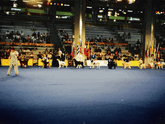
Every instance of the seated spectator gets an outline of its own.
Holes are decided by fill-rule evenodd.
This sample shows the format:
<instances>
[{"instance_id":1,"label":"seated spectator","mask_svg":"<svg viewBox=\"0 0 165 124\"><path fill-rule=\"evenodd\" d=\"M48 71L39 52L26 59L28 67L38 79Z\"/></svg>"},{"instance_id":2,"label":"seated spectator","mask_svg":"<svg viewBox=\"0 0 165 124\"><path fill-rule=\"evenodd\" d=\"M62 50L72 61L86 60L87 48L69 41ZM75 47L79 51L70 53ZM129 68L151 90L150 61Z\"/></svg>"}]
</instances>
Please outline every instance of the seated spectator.
<instances>
[{"instance_id":1,"label":"seated spectator","mask_svg":"<svg viewBox=\"0 0 165 124\"><path fill-rule=\"evenodd\" d=\"M30 51L27 47L25 51L27 53L29 53Z\"/></svg>"},{"instance_id":2,"label":"seated spectator","mask_svg":"<svg viewBox=\"0 0 165 124\"><path fill-rule=\"evenodd\" d=\"M37 35L37 39L40 39L40 32L38 32Z\"/></svg>"},{"instance_id":3,"label":"seated spectator","mask_svg":"<svg viewBox=\"0 0 165 124\"><path fill-rule=\"evenodd\" d=\"M31 39L29 35L28 35L26 39L28 40L26 41L30 43L31 41Z\"/></svg>"},{"instance_id":4,"label":"seated spectator","mask_svg":"<svg viewBox=\"0 0 165 124\"><path fill-rule=\"evenodd\" d=\"M121 48L119 46L118 51L119 52L120 51L121 53Z\"/></svg>"},{"instance_id":5,"label":"seated spectator","mask_svg":"<svg viewBox=\"0 0 165 124\"><path fill-rule=\"evenodd\" d=\"M111 40L111 43L115 43L113 41L113 37Z\"/></svg>"},{"instance_id":6,"label":"seated spectator","mask_svg":"<svg viewBox=\"0 0 165 124\"><path fill-rule=\"evenodd\" d=\"M44 42L46 40L45 37L46 37L45 33L43 33L43 37L42 35Z\"/></svg>"},{"instance_id":7,"label":"seated spectator","mask_svg":"<svg viewBox=\"0 0 165 124\"><path fill-rule=\"evenodd\" d=\"M67 34L65 34L65 37L66 41L69 39L69 35Z\"/></svg>"},{"instance_id":8,"label":"seated spectator","mask_svg":"<svg viewBox=\"0 0 165 124\"><path fill-rule=\"evenodd\" d=\"M118 60L121 60L122 54L120 50L118 53Z\"/></svg>"},{"instance_id":9,"label":"seated spectator","mask_svg":"<svg viewBox=\"0 0 165 124\"><path fill-rule=\"evenodd\" d=\"M128 39L131 39L131 35L129 31L128 35Z\"/></svg>"},{"instance_id":10,"label":"seated spectator","mask_svg":"<svg viewBox=\"0 0 165 124\"><path fill-rule=\"evenodd\" d=\"M106 48L107 54L109 50L110 51L109 45L107 49Z\"/></svg>"},{"instance_id":11,"label":"seated spectator","mask_svg":"<svg viewBox=\"0 0 165 124\"><path fill-rule=\"evenodd\" d=\"M115 53L117 51L118 53L118 49L120 48L116 47L115 49Z\"/></svg>"},{"instance_id":12,"label":"seated spectator","mask_svg":"<svg viewBox=\"0 0 165 124\"><path fill-rule=\"evenodd\" d=\"M134 60L137 61L139 60L139 55L136 53L134 56Z\"/></svg>"},{"instance_id":13,"label":"seated spectator","mask_svg":"<svg viewBox=\"0 0 165 124\"><path fill-rule=\"evenodd\" d=\"M98 43L100 39L99 35L98 34L96 38L97 40Z\"/></svg>"},{"instance_id":14,"label":"seated spectator","mask_svg":"<svg viewBox=\"0 0 165 124\"><path fill-rule=\"evenodd\" d=\"M24 34L22 30L21 32L20 36L21 34L21 39L23 40L24 36ZM23 42L23 41L22 41L22 42Z\"/></svg>"},{"instance_id":15,"label":"seated spectator","mask_svg":"<svg viewBox=\"0 0 165 124\"><path fill-rule=\"evenodd\" d=\"M105 56L105 60L108 60L110 56L107 54Z\"/></svg>"},{"instance_id":16,"label":"seated spectator","mask_svg":"<svg viewBox=\"0 0 165 124\"><path fill-rule=\"evenodd\" d=\"M35 39L36 37L36 32L34 31L32 35Z\"/></svg>"},{"instance_id":17,"label":"seated spectator","mask_svg":"<svg viewBox=\"0 0 165 124\"><path fill-rule=\"evenodd\" d=\"M10 33L7 29L6 34L6 39L9 39L10 37Z\"/></svg>"},{"instance_id":18,"label":"seated spectator","mask_svg":"<svg viewBox=\"0 0 165 124\"><path fill-rule=\"evenodd\" d=\"M38 55L37 54L37 59L42 59L42 55L40 51Z\"/></svg>"},{"instance_id":19,"label":"seated spectator","mask_svg":"<svg viewBox=\"0 0 165 124\"><path fill-rule=\"evenodd\" d=\"M34 56L33 52L31 52L30 57L32 60L34 57Z\"/></svg>"},{"instance_id":20,"label":"seated spectator","mask_svg":"<svg viewBox=\"0 0 165 124\"><path fill-rule=\"evenodd\" d=\"M105 43L107 43L107 39L105 37L103 41Z\"/></svg>"},{"instance_id":21,"label":"seated spectator","mask_svg":"<svg viewBox=\"0 0 165 124\"><path fill-rule=\"evenodd\" d=\"M19 58L20 63L21 65L21 69L24 65L25 68L28 67L28 62L29 58L26 58L28 57L24 54L22 54Z\"/></svg>"},{"instance_id":22,"label":"seated spectator","mask_svg":"<svg viewBox=\"0 0 165 124\"><path fill-rule=\"evenodd\" d=\"M43 56L42 60L43 64L42 68L47 68L47 63L50 69L51 68L48 58L47 58L46 54L43 54Z\"/></svg>"},{"instance_id":23,"label":"seated spectator","mask_svg":"<svg viewBox=\"0 0 165 124\"><path fill-rule=\"evenodd\" d=\"M50 51L47 55L47 57L50 61L52 59L52 55Z\"/></svg>"},{"instance_id":24,"label":"seated spectator","mask_svg":"<svg viewBox=\"0 0 165 124\"><path fill-rule=\"evenodd\" d=\"M108 42L109 43L111 43L111 39L109 37Z\"/></svg>"},{"instance_id":25,"label":"seated spectator","mask_svg":"<svg viewBox=\"0 0 165 124\"><path fill-rule=\"evenodd\" d=\"M114 53L115 51L113 46L111 49L111 53Z\"/></svg>"}]
</instances>

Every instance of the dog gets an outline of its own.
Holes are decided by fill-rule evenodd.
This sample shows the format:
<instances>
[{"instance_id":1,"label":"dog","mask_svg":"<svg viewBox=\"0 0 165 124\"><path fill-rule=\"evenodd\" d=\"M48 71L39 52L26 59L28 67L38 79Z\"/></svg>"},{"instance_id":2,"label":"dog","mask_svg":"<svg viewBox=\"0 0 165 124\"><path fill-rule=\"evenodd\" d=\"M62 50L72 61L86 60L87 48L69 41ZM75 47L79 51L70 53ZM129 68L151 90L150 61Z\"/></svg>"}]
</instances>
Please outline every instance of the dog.
<instances>
[{"instance_id":1,"label":"dog","mask_svg":"<svg viewBox=\"0 0 165 124\"><path fill-rule=\"evenodd\" d=\"M59 67L60 69L62 65L62 67L66 66L67 69L67 66L65 62L64 61L60 61L58 58L57 60L59 63Z\"/></svg>"},{"instance_id":2,"label":"dog","mask_svg":"<svg viewBox=\"0 0 165 124\"><path fill-rule=\"evenodd\" d=\"M78 63L77 68L81 68L82 66L83 65L79 64Z\"/></svg>"},{"instance_id":3,"label":"dog","mask_svg":"<svg viewBox=\"0 0 165 124\"><path fill-rule=\"evenodd\" d=\"M98 62L93 62L92 64L93 66L92 67L93 69L96 65L97 67L98 68L100 69L100 63Z\"/></svg>"},{"instance_id":4,"label":"dog","mask_svg":"<svg viewBox=\"0 0 165 124\"><path fill-rule=\"evenodd\" d=\"M132 62L127 62L123 61L122 63L123 65L123 67L125 70L128 66L129 69L131 69L131 65L130 67L131 63Z\"/></svg>"},{"instance_id":5,"label":"dog","mask_svg":"<svg viewBox=\"0 0 165 124\"><path fill-rule=\"evenodd\" d=\"M144 68L145 70L146 68L146 67L144 63L140 65L140 69Z\"/></svg>"}]
</instances>

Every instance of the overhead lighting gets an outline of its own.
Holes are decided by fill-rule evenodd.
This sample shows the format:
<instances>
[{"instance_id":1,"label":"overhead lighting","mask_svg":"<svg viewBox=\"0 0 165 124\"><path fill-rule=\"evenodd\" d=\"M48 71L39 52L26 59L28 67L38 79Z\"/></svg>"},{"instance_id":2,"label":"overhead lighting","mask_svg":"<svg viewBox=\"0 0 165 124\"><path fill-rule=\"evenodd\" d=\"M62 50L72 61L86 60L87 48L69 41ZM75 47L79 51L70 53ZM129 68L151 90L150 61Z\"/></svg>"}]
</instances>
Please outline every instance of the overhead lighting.
<instances>
[{"instance_id":1,"label":"overhead lighting","mask_svg":"<svg viewBox=\"0 0 165 124\"><path fill-rule=\"evenodd\" d=\"M43 4L43 2L36 2L39 4Z\"/></svg>"},{"instance_id":2,"label":"overhead lighting","mask_svg":"<svg viewBox=\"0 0 165 124\"><path fill-rule=\"evenodd\" d=\"M91 6L87 6L87 8L92 9L92 7Z\"/></svg>"},{"instance_id":3,"label":"overhead lighting","mask_svg":"<svg viewBox=\"0 0 165 124\"><path fill-rule=\"evenodd\" d=\"M15 8L11 8L11 10L16 11L21 11L21 9Z\"/></svg>"},{"instance_id":4,"label":"overhead lighting","mask_svg":"<svg viewBox=\"0 0 165 124\"><path fill-rule=\"evenodd\" d=\"M113 11L113 9L109 8L108 9L108 10Z\"/></svg>"},{"instance_id":5,"label":"overhead lighting","mask_svg":"<svg viewBox=\"0 0 165 124\"><path fill-rule=\"evenodd\" d=\"M117 17L118 13L116 11L114 16Z\"/></svg>"},{"instance_id":6,"label":"overhead lighting","mask_svg":"<svg viewBox=\"0 0 165 124\"><path fill-rule=\"evenodd\" d=\"M103 10L99 10L99 13L103 13Z\"/></svg>"},{"instance_id":7,"label":"overhead lighting","mask_svg":"<svg viewBox=\"0 0 165 124\"><path fill-rule=\"evenodd\" d=\"M38 5L33 5L33 7L38 7Z\"/></svg>"},{"instance_id":8,"label":"overhead lighting","mask_svg":"<svg viewBox=\"0 0 165 124\"><path fill-rule=\"evenodd\" d=\"M119 11L122 11L120 8Z\"/></svg>"},{"instance_id":9,"label":"overhead lighting","mask_svg":"<svg viewBox=\"0 0 165 124\"><path fill-rule=\"evenodd\" d=\"M40 4L38 4L38 7L41 8L43 6Z\"/></svg>"},{"instance_id":10,"label":"overhead lighting","mask_svg":"<svg viewBox=\"0 0 165 124\"><path fill-rule=\"evenodd\" d=\"M122 0L117 0L117 2L122 2Z\"/></svg>"},{"instance_id":11,"label":"overhead lighting","mask_svg":"<svg viewBox=\"0 0 165 124\"><path fill-rule=\"evenodd\" d=\"M127 12L133 12L133 10L127 10Z\"/></svg>"},{"instance_id":12,"label":"overhead lighting","mask_svg":"<svg viewBox=\"0 0 165 124\"><path fill-rule=\"evenodd\" d=\"M128 4L133 4L135 1L136 0L128 0Z\"/></svg>"},{"instance_id":13,"label":"overhead lighting","mask_svg":"<svg viewBox=\"0 0 165 124\"><path fill-rule=\"evenodd\" d=\"M64 6L71 6L68 4L64 4Z\"/></svg>"},{"instance_id":14,"label":"overhead lighting","mask_svg":"<svg viewBox=\"0 0 165 124\"><path fill-rule=\"evenodd\" d=\"M23 2L28 2L30 1L23 0Z\"/></svg>"},{"instance_id":15,"label":"overhead lighting","mask_svg":"<svg viewBox=\"0 0 165 124\"><path fill-rule=\"evenodd\" d=\"M17 7L18 5L18 4L14 2L13 5L13 7Z\"/></svg>"},{"instance_id":16,"label":"overhead lighting","mask_svg":"<svg viewBox=\"0 0 165 124\"><path fill-rule=\"evenodd\" d=\"M112 16L112 12L110 11L108 11L108 16Z\"/></svg>"},{"instance_id":17,"label":"overhead lighting","mask_svg":"<svg viewBox=\"0 0 165 124\"><path fill-rule=\"evenodd\" d=\"M63 6L63 3L61 3L61 6Z\"/></svg>"},{"instance_id":18,"label":"overhead lighting","mask_svg":"<svg viewBox=\"0 0 165 124\"><path fill-rule=\"evenodd\" d=\"M102 18L103 16L102 15L98 15L98 18Z\"/></svg>"}]
</instances>

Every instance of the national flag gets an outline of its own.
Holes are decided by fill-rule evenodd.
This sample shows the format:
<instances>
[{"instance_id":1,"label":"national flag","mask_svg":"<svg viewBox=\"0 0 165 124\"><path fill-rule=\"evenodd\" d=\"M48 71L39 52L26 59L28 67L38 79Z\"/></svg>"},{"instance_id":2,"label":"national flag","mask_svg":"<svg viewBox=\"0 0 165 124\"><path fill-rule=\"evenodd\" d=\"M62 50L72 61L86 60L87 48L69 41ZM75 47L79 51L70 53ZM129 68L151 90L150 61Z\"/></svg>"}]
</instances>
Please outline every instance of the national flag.
<instances>
[{"instance_id":1,"label":"national flag","mask_svg":"<svg viewBox=\"0 0 165 124\"><path fill-rule=\"evenodd\" d=\"M74 47L75 49L74 44L72 44L72 54L71 52L72 59L74 56Z\"/></svg>"},{"instance_id":2,"label":"national flag","mask_svg":"<svg viewBox=\"0 0 165 124\"><path fill-rule=\"evenodd\" d=\"M154 52L154 43L152 43L151 56Z\"/></svg>"},{"instance_id":3,"label":"national flag","mask_svg":"<svg viewBox=\"0 0 165 124\"><path fill-rule=\"evenodd\" d=\"M86 41L85 41L84 54L86 57L88 54L86 46Z\"/></svg>"},{"instance_id":4,"label":"national flag","mask_svg":"<svg viewBox=\"0 0 165 124\"><path fill-rule=\"evenodd\" d=\"M147 45L146 53L146 57L148 57L148 47Z\"/></svg>"},{"instance_id":5,"label":"national flag","mask_svg":"<svg viewBox=\"0 0 165 124\"><path fill-rule=\"evenodd\" d=\"M148 55L150 58L151 54L151 46L149 49Z\"/></svg>"},{"instance_id":6,"label":"national flag","mask_svg":"<svg viewBox=\"0 0 165 124\"><path fill-rule=\"evenodd\" d=\"M77 43L77 56L79 54L80 50L79 40Z\"/></svg>"}]
</instances>

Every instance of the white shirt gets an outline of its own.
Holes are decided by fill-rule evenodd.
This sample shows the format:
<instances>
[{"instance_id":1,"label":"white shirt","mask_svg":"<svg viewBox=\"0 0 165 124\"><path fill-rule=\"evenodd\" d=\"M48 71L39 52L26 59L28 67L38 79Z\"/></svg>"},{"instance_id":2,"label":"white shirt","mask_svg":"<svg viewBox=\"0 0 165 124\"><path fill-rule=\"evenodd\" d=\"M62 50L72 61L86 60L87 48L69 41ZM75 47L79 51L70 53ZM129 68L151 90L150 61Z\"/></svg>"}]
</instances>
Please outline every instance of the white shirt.
<instances>
[{"instance_id":1,"label":"white shirt","mask_svg":"<svg viewBox=\"0 0 165 124\"><path fill-rule=\"evenodd\" d=\"M84 58L82 54L79 54L75 57L77 61L84 61Z\"/></svg>"},{"instance_id":2,"label":"white shirt","mask_svg":"<svg viewBox=\"0 0 165 124\"><path fill-rule=\"evenodd\" d=\"M62 52L61 50L59 51L58 52L58 56L61 56Z\"/></svg>"}]
</instances>

